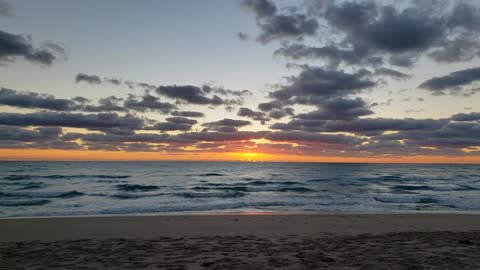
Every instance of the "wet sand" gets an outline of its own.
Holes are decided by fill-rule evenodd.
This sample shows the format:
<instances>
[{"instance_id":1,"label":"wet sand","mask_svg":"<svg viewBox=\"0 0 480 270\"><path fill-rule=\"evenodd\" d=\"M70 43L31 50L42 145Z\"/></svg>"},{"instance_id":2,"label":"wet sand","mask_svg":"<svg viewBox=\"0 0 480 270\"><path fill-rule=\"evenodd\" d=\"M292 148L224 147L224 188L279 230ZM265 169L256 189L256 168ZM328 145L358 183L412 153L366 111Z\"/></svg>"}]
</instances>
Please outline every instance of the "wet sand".
<instances>
[{"instance_id":1,"label":"wet sand","mask_svg":"<svg viewBox=\"0 0 480 270\"><path fill-rule=\"evenodd\" d=\"M0 269L480 269L480 215L476 214L318 214L312 215L301 214L297 215L212 215L93 217L58 218L10 219L0 220Z\"/></svg>"}]
</instances>

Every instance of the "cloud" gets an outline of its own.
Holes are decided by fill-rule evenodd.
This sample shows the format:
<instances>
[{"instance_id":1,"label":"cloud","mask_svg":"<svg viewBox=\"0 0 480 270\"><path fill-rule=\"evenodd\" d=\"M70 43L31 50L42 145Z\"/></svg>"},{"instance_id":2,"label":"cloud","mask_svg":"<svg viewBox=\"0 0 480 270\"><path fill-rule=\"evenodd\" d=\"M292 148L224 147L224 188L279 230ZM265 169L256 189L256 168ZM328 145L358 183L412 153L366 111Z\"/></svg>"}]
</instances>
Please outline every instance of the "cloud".
<instances>
[{"instance_id":1,"label":"cloud","mask_svg":"<svg viewBox=\"0 0 480 270\"><path fill-rule=\"evenodd\" d=\"M418 87L424 89L431 91L435 95L443 95L447 94L458 95L460 94L465 95L469 95L479 90L480 88L476 87L471 87L469 90L464 87L480 80L480 67L475 68L471 68L450 73L448 75L439 77L435 77L424 82Z\"/></svg>"},{"instance_id":2,"label":"cloud","mask_svg":"<svg viewBox=\"0 0 480 270\"><path fill-rule=\"evenodd\" d=\"M452 120L457 121L480 121L480 113L470 113L468 114L462 113L458 114L456 114L452 116Z\"/></svg>"},{"instance_id":3,"label":"cloud","mask_svg":"<svg viewBox=\"0 0 480 270\"><path fill-rule=\"evenodd\" d=\"M266 122L270 121L270 117L269 119L264 112L254 111L248 108L241 107L236 115L243 117L247 117L257 121Z\"/></svg>"},{"instance_id":4,"label":"cloud","mask_svg":"<svg viewBox=\"0 0 480 270\"><path fill-rule=\"evenodd\" d=\"M32 130L11 126L2 126L0 129L0 140L18 141L27 142L32 142L56 139L63 134L61 127L43 127Z\"/></svg>"},{"instance_id":5,"label":"cloud","mask_svg":"<svg viewBox=\"0 0 480 270\"><path fill-rule=\"evenodd\" d=\"M325 59L330 67L334 67L338 66L342 63L358 65L362 65L377 66L383 64L383 61L381 57L368 55L368 50L357 48L355 50L351 49L338 48L337 46L330 45L319 47L314 47L296 43L297 44L285 44L274 52L275 55L282 55L288 58L296 60L307 59L307 60L318 59Z\"/></svg>"},{"instance_id":6,"label":"cloud","mask_svg":"<svg viewBox=\"0 0 480 270\"><path fill-rule=\"evenodd\" d=\"M201 89L204 93L208 94L212 93L221 95L226 96L238 96L236 97L250 96L254 94L249 90L234 90L226 89L222 87L206 85L203 85Z\"/></svg>"},{"instance_id":7,"label":"cloud","mask_svg":"<svg viewBox=\"0 0 480 270\"><path fill-rule=\"evenodd\" d=\"M165 122L161 122L163 123L158 123L153 126L154 127L146 128L149 130L158 130L163 132L168 131L187 131L191 129L193 125L189 124L179 123Z\"/></svg>"},{"instance_id":8,"label":"cloud","mask_svg":"<svg viewBox=\"0 0 480 270\"><path fill-rule=\"evenodd\" d=\"M268 0L243 0L242 3L243 5L253 11L257 17L263 18L264 17L269 17L274 16L277 11L275 4Z\"/></svg>"},{"instance_id":9,"label":"cloud","mask_svg":"<svg viewBox=\"0 0 480 270\"><path fill-rule=\"evenodd\" d=\"M324 134L304 132L289 131L285 132L273 132L264 137L270 141L293 142L314 142L318 144L347 144L354 145L362 142L362 140L353 136L340 135L336 134Z\"/></svg>"},{"instance_id":10,"label":"cloud","mask_svg":"<svg viewBox=\"0 0 480 270\"><path fill-rule=\"evenodd\" d=\"M22 57L27 60L31 62L44 65L49 66L59 57L59 48L63 49L60 45L49 42L41 48L36 48L31 44L31 39L23 36L0 31L0 64L5 64L14 61L18 57Z\"/></svg>"},{"instance_id":11,"label":"cloud","mask_svg":"<svg viewBox=\"0 0 480 270\"><path fill-rule=\"evenodd\" d=\"M83 114L72 113L42 112L38 112L34 113L27 113L23 114L17 113L0 113L0 125L17 126L53 126L70 127L91 129L96 130L104 128L122 128L135 130L140 128L144 125L144 120L130 114L124 116L120 116L115 113Z\"/></svg>"},{"instance_id":12,"label":"cloud","mask_svg":"<svg viewBox=\"0 0 480 270\"><path fill-rule=\"evenodd\" d=\"M286 108L278 109L274 109L270 110L268 116L274 119L279 119L283 118L287 116L293 116L294 114L294 109L289 107L284 107Z\"/></svg>"},{"instance_id":13,"label":"cloud","mask_svg":"<svg viewBox=\"0 0 480 270\"><path fill-rule=\"evenodd\" d=\"M215 95L212 97L207 97L202 89L198 87L190 85L177 86L176 84L171 86L159 86L156 90L157 94L166 96L170 98L185 102L187 103L203 105L221 105L225 103L225 101L219 97Z\"/></svg>"},{"instance_id":14,"label":"cloud","mask_svg":"<svg viewBox=\"0 0 480 270\"><path fill-rule=\"evenodd\" d=\"M170 113L174 116L189 117L199 118L197 117L204 117L205 115L205 114L201 112L189 111L174 111Z\"/></svg>"},{"instance_id":15,"label":"cloud","mask_svg":"<svg viewBox=\"0 0 480 270\"><path fill-rule=\"evenodd\" d=\"M386 131L417 130L434 130L440 128L448 122L448 119L408 119L371 118L361 119L358 118L350 121L337 120L307 119L295 119L287 123L277 123L271 126L272 129L291 131L322 132L345 132L360 133L378 131L382 133Z\"/></svg>"},{"instance_id":16,"label":"cloud","mask_svg":"<svg viewBox=\"0 0 480 270\"><path fill-rule=\"evenodd\" d=\"M386 68L379 68L375 70L375 75L380 76L385 76L390 77L397 80L405 80L411 78L411 76L398 71Z\"/></svg>"},{"instance_id":17,"label":"cloud","mask_svg":"<svg viewBox=\"0 0 480 270\"><path fill-rule=\"evenodd\" d=\"M81 146L74 142L64 141L62 128L58 127L42 127L34 129L30 129L8 126L0 126L0 147L4 149L61 149L66 150L77 149L81 149Z\"/></svg>"},{"instance_id":18,"label":"cloud","mask_svg":"<svg viewBox=\"0 0 480 270\"><path fill-rule=\"evenodd\" d=\"M99 105L90 105L88 104L83 106L83 110L89 112L112 112L116 111L119 112L128 111L127 107L122 106L121 102L125 99L113 96L108 97L99 99L98 104Z\"/></svg>"},{"instance_id":19,"label":"cloud","mask_svg":"<svg viewBox=\"0 0 480 270\"><path fill-rule=\"evenodd\" d=\"M270 93L270 97L282 102L290 101L299 104L309 104L314 105L323 99L341 97L359 93L376 85L376 82L369 80L368 77L371 74L365 70L360 70L354 73L347 73L341 70L328 70L318 67L303 66L301 73L297 76L288 78L289 83L278 90Z\"/></svg>"},{"instance_id":20,"label":"cloud","mask_svg":"<svg viewBox=\"0 0 480 270\"><path fill-rule=\"evenodd\" d=\"M246 131L228 132L224 132L221 131L217 132L198 132L184 133L177 135L177 137L185 140L189 140L197 142L208 142L229 141L246 141L256 139L260 139L266 137L264 136L270 132L266 131Z\"/></svg>"},{"instance_id":21,"label":"cloud","mask_svg":"<svg viewBox=\"0 0 480 270\"><path fill-rule=\"evenodd\" d=\"M267 112L272 110L275 109L282 109L284 105L281 102L277 101L269 101L271 102L261 103L258 106L258 108L262 111Z\"/></svg>"},{"instance_id":22,"label":"cloud","mask_svg":"<svg viewBox=\"0 0 480 270\"><path fill-rule=\"evenodd\" d=\"M243 127L251 124L251 122L249 121L241 120L237 120L225 118L226 119L219 120L219 121L203 123L202 126L208 127L207 128L207 130L212 130L224 132L236 132L239 127Z\"/></svg>"},{"instance_id":23,"label":"cloud","mask_svg":"<svg viewBox=\"0 0 480 270\"><path fill-rule=\"evenodd\" d=\"M170 103L166 102L160 102L159 98L149 94L145 94L145 95L138 97L134 95L130 95L124 102L124 107L130 109L143 112L146 111L158 111L166 114L173 110L178 108L176 106Z\"/></svg>"},{"instance_id":24,"label":"cloud","mask_svg":"<svg viewBox=\"0 0 480 270\"><path fill-rule=\"evenodd\" d=\"M448 4L435 0L426 5L421 1L414 1L400 5L394 5L378 1L350 1L306 1L306 5L299 5L288 9L290 13L280 14L275 5L269 1L243 1L243 5L254 12L261 33L257 40L266 43L276 40L281 41L281 48L273 53L295 60L324 60L330 68L341 65L350 66L352 65L378 67L388 62L391 66L412 67L423 55L439 63L464 62L480 55L480 10L477 5L470 1L453 1ZM285 39L295 39L294 44Z\"/></svg>"},{"instance_id":25,"label":"cloud","mask_svg":"<svg viewBox=\"0 0 480 270\"><path fill-rule=\"evenodd\" d=\"M257 24L262 31L256 40L263 43L268 43L276 39L285 39L292 38L296 39L300 38L304 35L310 36L315 34L319 26L318 22L315 19L305 15L292 12L288 14L278 14L278 11L275 5L271 1L265 0L243 0L242 4L256 14Z\"/></svg>"},{"instance_id":26,"label":"cloud","mask_svg":"<svg viewBox=\"0 0 480 270\"><path fill-rule=\"evenodd\" d=\"M30 92L20 92L13 90L4 88L0 88L0 105L4 105L17 107L24 108L36 108L52 110L59 111L70 111L74 110L78 108L78 104L71 100L63 99L58 99L50 95L45 94L41 94Z\"/></svg>"},{"instance_id":27,"label":"cloud","mask_svg":"<svg viewBox=\"0 0 480 270\"><path fill-rule=\"evenodd\" d=\"M100 84L102 83L102 79L98 76L94 75L89 75L81 73L80 73L76 75L75 81L76 83L81 82L85 82L89 84Z\"/></svg>"},{"instance_id":28,"label":"cloud","mask_svg":"<svg viewBox=\"0 0 480 270\"><path fill-rule=\"evenodd\" d=\"M236 35L237 38L242 41L246 41L249 40L250 36L249 38L249 35L242 32L238 32Z\"/></svg>"},{"instance_id":29,"label":"cloud","mask_svg":"<svg viewBox=\"0 0 480 270\"><path fill-rule=\"evenodd\" d=\"M193 125L198 123L198 121L196 120L186 118L182 117L169 117L171 118L166 118L166 122L158 123L157 122L154 126L145 128L145 129L150 130L159 130L163 132L168 131L187 131L191 129Z\"/></svg>"},{"instance_id":30,"label":"cloud","mask_svg":"<svg viewBox=\"0 0 480 270\"><path fill-rule=\"evenodd\" d=\"M326 100L318 104L320 108L319 110L308 113L295 115L295 118L309 120L351 120L355 119L359 117L373 114L373 111L369 110L367 104L361 98L349 99L338 98L334 99Z\"/></svg>"}]
</instances>

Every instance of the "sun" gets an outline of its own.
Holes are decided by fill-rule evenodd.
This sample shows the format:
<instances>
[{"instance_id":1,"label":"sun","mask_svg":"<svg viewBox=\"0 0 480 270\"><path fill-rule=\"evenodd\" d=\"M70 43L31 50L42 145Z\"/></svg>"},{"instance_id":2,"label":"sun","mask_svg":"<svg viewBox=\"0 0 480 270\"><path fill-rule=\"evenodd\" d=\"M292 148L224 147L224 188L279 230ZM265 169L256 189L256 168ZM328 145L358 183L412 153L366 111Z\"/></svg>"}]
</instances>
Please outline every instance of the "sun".
<instances>
[{"instance_id":1,"label":"sun","mask_svg":"<svg viewBox=\"0 0 480 270\"><path fill-rule=\"evenodd\" d=\"M246 162L254 162L258 161L262 154L258 153L246 152L248 153L240 153L240 160Z\"/></svg>"}]
</instances>

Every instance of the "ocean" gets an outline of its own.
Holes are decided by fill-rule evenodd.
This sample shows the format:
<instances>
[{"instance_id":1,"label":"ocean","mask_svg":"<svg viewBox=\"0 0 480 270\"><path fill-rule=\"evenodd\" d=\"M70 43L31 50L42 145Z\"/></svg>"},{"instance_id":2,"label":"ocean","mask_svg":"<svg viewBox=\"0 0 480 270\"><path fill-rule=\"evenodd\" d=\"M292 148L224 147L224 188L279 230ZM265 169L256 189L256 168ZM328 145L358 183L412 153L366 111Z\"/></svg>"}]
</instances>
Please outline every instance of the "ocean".
<instances>
[{"instance_id":1,"label":"ocean","mask_svg":"<svg viewBox=\"0 0 480 270\"><path fill-rule=\"evenodd\" d=\"M250 213L315 211L320 212L379 212L383 213L398 212L460 212L480 210L480 165L376 164L281 163L227 162L0 162L0 217L74 216L93 215L156 214L244 212Z\"/></svg>"}]
</instances>

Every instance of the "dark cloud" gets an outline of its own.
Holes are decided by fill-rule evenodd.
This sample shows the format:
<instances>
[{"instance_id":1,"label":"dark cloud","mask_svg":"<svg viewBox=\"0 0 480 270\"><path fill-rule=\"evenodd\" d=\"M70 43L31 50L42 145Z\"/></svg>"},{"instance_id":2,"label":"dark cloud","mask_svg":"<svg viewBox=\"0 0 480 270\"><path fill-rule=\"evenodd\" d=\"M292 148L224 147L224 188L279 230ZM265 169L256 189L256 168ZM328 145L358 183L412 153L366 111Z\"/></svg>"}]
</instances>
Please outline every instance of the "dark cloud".
<instances>
[{"instance_id":1,"label":"dark cloud","mask_svg":"<svg viewBox=\"0 0 480 270\"><path fill-rule=\"evenodd\" d=\"M221 105L225 103L223 99L215 95L212 97L207 97L202 89L198 87L190 85L177 86L176 84L171 86L160 86L156 89L156 93L166 96L170 98L189 103L193 104L206 105Z\"/></svg>"},{"instance_id":2,"label":"dark cloud","mask_svg":"<svg viewBox=\"0 0 480 270\"><path fill-rule=\"evenodd\" d=\"M373 114L373 112L368 109L368 105L361 98L351 99L345 99L340 98L336 99L327 100L319 104L320 109L309 113L296 115L295 118L309 120L351 120L355 119L359 117Z\"/></svg>"},{"instance_id":3,"label":"dark cloud","mask_svg":"<svg viewBox=\"0 0 480 270\"><path fill-rule=\"evenodd\" d=\"M153 126L153 127L147 129L152 130L157 130L165 132L166 131L187 131L191 129L193 125L189 124L179 123L165 122L161 122L163 123L158 123Z\"/></svg>"},{"instance_id":4,"label":"dark cloud","mask_svg":"<svg viewBox=\"0 0 480 270\"><path fill-rule=\"evenodd\" d=\"M5 32L0 30L0 63L4 63L3 64L14 61L16 57L22 57L27 60L36 63L49 66L58 58L58 48L62 48L60 45L56 44L57 49L53 49L53 43L49 41L48 45L41 48L35 48L32 44L30 38Z\"/></svg>"},{"instance_id":5,"label":"dark cloud","mask_svg":"<svg viewBox=\"0 0 480 270\"><path fill-rule=\"evenodd\" d=\"M89 84L100 84L102 83L102 79L98 76L94 75L89 75L81 73L80 73L76 75L75 80L76 83L81 82L85 82Z\"/></svg>"},{"instance_id":6,"label":"dark cloud","mask_svg":"<svg viewBox=\"0 0 480 270\"><path fill-rule=\"evenodd\" d=\"M362 140L353 136L340 135L336 134L322 134L316 133L289 131L284 132L273 132L265 136L265 138L272 141L293 142L314 142L320 144L347 144L354 145L362 142Z\"/></svg>"},{"instance_id":7,"label":"dark cloud","mask_svg":"<svg viewBox=\"0 0 480 270\"><path fill-rule=\"evenodd\" d=\"M112 96L108 97L99 99L98 104L99 105L85 105L83 106L83 110L89 112L113 112L115 111L120 112L129 110L120 103L125 99Z\"/></svg>"},{"instance_id":8,"label":"dark cloud","mask_svg":"<svg viewBox=\"0 0 480 270\"><path fill-rule=\"evenodd\" d=\"M202 87L202 91L207 94L213 93L225 96L235 96L239 97L246 96L250 96L254 94L249 90L234 90L226 89L222 87L214 87L207 85L203 85Z\"/></svg>"},{"instance_id":9,"label":"dark cloud","mask_svg":"<svg viewBox=\"0 0 480 270\"><path fill-rule=\"evenodd\" d=\"M56 139L63 134L62 129L58 127L43 127L31 130L13 126L2 126L0 129L0 140L20 141L25 142L29 142L42 141L47 140Z\"/></svg>"},{"instance_id":10,"label":"dark cloud","mask_svg":"<svg viewBox=\"0 0 480 270\"><path fill-rule=\"evenodd\" d=\"M252 124L250 123L252 122L241 120L237 120L225 118L225 119L213 122L204 123L204 126L223 126L240 127L248 125Z\"/></svg>"},{"instance_id":11,"label":"dark cloud","mask_svg":"<svg viewBox=\"0 0 480 270\"><path fill-rule=\"evenodd\" d=\"M120 86L124 85L130 89L140 88L141 89L147 92L155 91L154 90L158 87L154 85L147 83L136 82L129 80L125 80L118 78L111 78L103 77L96 75L90 75L82 73L78 73L75 78L75 82L81 82L83 81L87 83L92 85L97 84L101 84L106 83L110 84L114 86Z\"/></svg>"},{"instance_id":12,"label":"dark cloud","mask_svg":"<svg viewBox=\"0 0 480 270\"><path fill-rule=\"evenodd\" d=\"M41 94L30 92L20 92L13 90L4 88L0 88L0 105L4 105L17 107L24 108L35 108L52 110L59 111L70 111L75 110L79 107L74 101L65 99L58 99L50 95L45 94Z\"/></svg>"},{"instance_id":13,"label":"dark cloud","mask_svg":"<svg viewBox=\"0 0 480 270\"><path fill-rule=\"evenodd\" d=\"M381 57L368 55L368 50L359 48L354 49L347 49L341 48L331 45L319 47L306 46L305 44L285 44L274 52L275 55L281 55L296 60L305 59L309 60L316 59L324 59L328 61L328 66L335 67L342 63L360 65L366 65L377 66L383 64L383 61Z\"/></svg>"},{"instance_id":14,"label":"dark cloud","mask_svg":"<svg viewBox=\"0 0 480 270\"><path fill-rule=\"evenodd\" d=\"M143 112L146 111L158 111L166 114L173 110L177 108L176 106L170 103L166 102L160 102L160 99L157 97L149 94L145 94L145 95L138 97L134 95L130 95L124 102L124 107L130 109Z\"/></svg>"},{"instance_id":15,"label":"dark cloud","mask_svg":"<svg viewBox=\"0 0 480 270\"><path fill-rule=\"evenodd\" d=\"M272 102L260 103L258 106L258 108L262 111L266 112L270 111L274 109L281 109L283 108L283 104L281 102L275 101L270 101Z\"/></svg>"},{"instance_id":16,"label":"dark cloud","mask_svg":"<svg viewBox=\"0 0 480 270\"><path fill-rule=\"evenodd\" d=\"M204 117L205 115L205 114L201 112L189 111L174 111L170 113L174 116L189 117L199 118L197 117Z\"/></svg>"},{"instance_id":17,"label":"dark cloud","mask_svg":"<svg viewBox=\"0 0 480 270\"><path fill-rule=\"evenodd\" d=\"M177 135L177 138L187 140L198 142L207 142L230 141L243 141L255 139L260 139L266 137L264 136L270 132L266 131L259 131L255 132L251 131L224 132L223 132L222 131L218 132L197 132L185 133Z\"/></svg>"},{"instance_id":18,"label":"dark cloud","mask_svg":"<svg viewBox=\"0 0 480 270\"><path fill-rule=\"evenodd\" d=\"M134 111L141 112L154 111L166 114L176 109L176 105L166 102L161 102L159 98L149 94L145 94L141 96L129 95L126 99L112 96L101 98L95 103L88 99L83 97L75 97L71 99L59 99L47 94L43 94L31 92L22 92L4 88L0 88L0 105L14 106L14 107L34 109L44 109L56 111L73 111L96 112L123 112ZM175 111L171 114L178 114L178 116L197 117L201 117L205 114L198 112L181 112Z\"/></svg>"},{"instance_id":19,"label":"dark cloud","mask_svg":"<svg viewBox=\"0 0 480 270\"><path fill-rule=\"evenodd\" d=\"M440 39L442 34L442 22L439 18L433 17L418 10L413 8L408 8L402 11L397 10L391 6L378 6L373 2L345 2L338 5L331 5L327 8L326 17L330 24L335 27L344 31L348 36L349 41L355 46L371 46L379 50L395 53L400 53L413 50L423 50L427 49Z\"/></svg>"},{"instance_id":20,"label":"dark cloud","mask_svg":"<svg viewBox=\"0 0 480 270\"><path fill-rule=\"evenodd\" d=\"M418 87L424 89L431 91L435 95L442 95L449 94L458 95L460 94L465 95L469 95L479 90L479 88L477 87L464 88L467 86L480 80L480 67L476 67L478 68L473 68L457 71L441 77L435 77L424 82Z\"/></svg>"},{"instance_id":21,"label":"dark cloud","mask_svg":"<svg viewBox=\"0 0 480 270\"><path fill-rule=\"evenodd\" d=\"M287 116L293 116L294 114L294 109L289 107L284 107L286 108L278 109L274 109L270 110L268 116L274 119L279 119L283 118Z\"/></svg>"},{"instance_id":22,"label":"dark cloud","mask_svg":"<svg viewBox=\"0 0 480 270\"><path fill-rule=\"evenodd\" d=\"M304 66L299 76L289 77L289 84L271 93L270 96L275 99L284 102L289 100L301 104L310 104L314 105L323 99L328 98L341 97L359 93L376 85L376 82L369 80L368 77L371 74L365 70L361 70L354 73L347 73L341 70L327 70L320 67L314 67Z\"/></svg>"},{"instance_id":23,"label":"dark cloud","mask_svg":"<svg viewBox=\"0 0 480 270\"><path fill-rule=\"evenodd\" d=\"M375 70L375 75L384 76L390 77L397 80L405 80L411 78L411 76L401 72L394 70L386 68L379 68Z\"/></svg>"},{"instance_id":24,"label":"dark cloud","mask_svg":"<svg viewBox=\"0 0 480 270\"><path fill-rule=\"evenodd\" d=\"M243 0L242 3L244 6L250 9L254 12L256 16L261 18L266 17L270 17L274 15L277 11L275 4L268 0Z\"/></svg>"},{"instance_id":25,"label":"dark cloud","mask_svg":"<svg viewBox=\"0 0 480 270\"><path fill-rule=\"evenodd\" d=\"M480 54L480 10L475 3L467 1L452 1L451 5L435 0L426 5L424 1L415 1L398 5L366 0L368 1L305 1L308 3L291 9L290 14L280 14L272 2L243 1L256 15L257 23L261 32L258 40L265 43L277 39L281 40L282 47L274 52L294 60L326 60L329 67L336 67L340 64L379 67L387 61L393 66L412 67L424 55L437 62L446 63L469 61ZM285 16L303 27L285 27L296 23L280 23L280 16ZM312 42L303 42L306 37L316 37L316 44ZM287 37L298 40L293 44L283 41Z\"/></svg>"},{"instance_id":26,"label":"dark cloud","mask_svg":"<svg viewBox=\"0 0 480 270\"><path fill-rule=\"evenodd\" d=\"M110 78L106 78L108 79L105 79L105 81L114 85L117 86L121 85L122 81L121 79Z\"/></svg>"},{"instance_id":27,"label":"dark cloud","mask_svg":"<svg viewBox=\"0 0 480 270\"><path fill-rule=\"evenodd\" d=\"M191 129L194 124L199 123L195 120L182 117L171 117L166 119L167 122L157 123L152 127L147 128L145 129L158 130L165 132L166 131L187 131Z\"/></svg>"},{"instance_id":28,"label":"dark cloud","mask_svg":"<svg viewBox=\"0 0 480 270\"><path fill-rule=\"evenodd\" d=\"M237 114L239 116L243 117L247 117L257 121L265 122L270 121L270 117L269 119L264 112L256 111L254 111L248 108L246 108L242 107L244 108L240 108Z\"/></svg>"},{"instance_id":29,"label":"dark cloud","mask_svg":"<svg viewBox=\"0 0 480 270\"><path fill-rule=\"evenodd\" d=\"M39 112L35 113L28 113L24 114L16 113L0 113L0 125L19 126L52 126L71 127L91 129L113 128L138 129L143 126L144 120L132 115L128 114L124 116L120 116L115 113L83 114L69 113L44 112Z\"/></svg>"},{"instance_id":30,"label":"dark cloud","mask_svg":"<svg viewBox=\"0 0 480 270\"><path fill-rule=\"evenodd\" d=\"M198 121L193 119L189 119L184 117L168 117L170 118L166 118L166 121L173 123L182 124L186 124L193 125L197 123L198 123Z\"/></svg>"},{"instance_id":31,"label":"dark cloud","mask_svg":"<svg viewBox=\"0 0 480 270\"><path fill-rule=\"evenodd\" d=\"M237 38L242 41L246 41L249 40L249 35L242 32L238 32L236 35Z\"/></svg>"},{"instance_id":32,"label":"dark cloud","mask_svg":"<svg viewBox=\"0 0 480 270\"><path fill-rule=\"evenodd\" d=\"M305 35L310 36L315 34L319 26L318 22L315 19L305 15L292 12L285 14L279 14L275 4L267 0L245 0L242 1L243 5L255 13L258 25L262 32L260 34L257 38L257 41L264 43L270 42L276 39L283 39L292 38L297 39L301 38Z\"/></svg>"},{"instance_id":33,"label":"dark cloud","mask_svg":"<svg viewBox=\"0 0 480 270\"><path fill-rule=\"evenodd\" d=\"M457 121L480 121L480 113L471 113L467 114L463 113L461 113L452 116L452 120Z\"/></svg>"},{"instance_id":34,"label":"dark cloud","mask_svg":"<svg viewBox=\"0 0 480 270\"><path fill-rule=\"evenodd\" d=\"M271 126L272 129L291 131L322 132L345 132L360 133L376 131L382 132L387 131L414 130L434 130L440 128L448 122L448 119L442 119L438 120L432 119L398 119L376 118L367 119L356 119L348 121L338 120L297 119L293 120L285 124L277 123Z\"/></svg>"},{"instance_id":35,"label":"dark cloud","mask_svg":"<svg viewBox=\"0 0 480 270\"><path fill-rule=\"evenodd\" d=\"M239 127L243 127L251 124L251 122L249 121L241 120L237 120L225 118L226 119L219 120L219 121L203 123L202 126L204 126L208 128L205 130L212 130L224 132L236 132Z\"/></svg>"},{"instance_id":36,"label":"dark cloud","mask_svg":"<svg viewBox=\"0 0 480 270\"><path fill-rule=\"evenodd\" d=\"M28 129L10 126L0 126L0 147L6 149L62 149L66 150L75 149L81 149L81 146L74 142L65 141L63 137L63 130L59 127L44 127L33 129Z\"/></svg>"}]
</instances>

